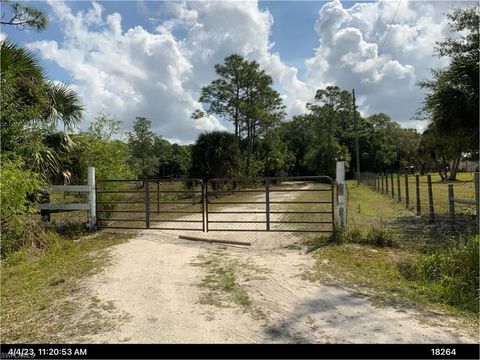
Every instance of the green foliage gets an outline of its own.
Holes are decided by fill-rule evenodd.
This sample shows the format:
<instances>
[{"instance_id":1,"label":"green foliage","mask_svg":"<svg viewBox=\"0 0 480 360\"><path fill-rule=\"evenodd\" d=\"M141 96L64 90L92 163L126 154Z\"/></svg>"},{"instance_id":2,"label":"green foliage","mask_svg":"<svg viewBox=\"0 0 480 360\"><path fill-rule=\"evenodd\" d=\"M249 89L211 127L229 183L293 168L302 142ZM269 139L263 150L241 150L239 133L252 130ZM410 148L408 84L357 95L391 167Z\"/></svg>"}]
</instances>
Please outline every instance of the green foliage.
<instances>
[{"instance_id":1,"label":"green foliage","mask_svg":"<svg viewBox=\"0 0 480 360\"><path fill-rule=\"evenodd\" d=\"M401 264L400 269L402 273L407 279L419 281L429 284L433 296L439 300L458 307L478 313L479 299L479 235L472 236L465 240L457 242L455 245L445 248L434 249L431 253L419 255L415 261Z\"/></svg>"},{"instance_id":2,"label":"green foliage","mask_svg":"<svg viewBox=\"0 0 480 360\"><path fill-rule=\"evenodd\" d=\"M33 208L29 200L28 196L36 192L40 188L41 182L38 175L28 170L23 169L24 163L22 159L12 160L3 157L2 162L2 168L0 174L0 182L1 190L0 194L1 204L1 213L2 223L10 221L14 217L20 214L31 212Z\"/></svg>"},{"instance_id":3,"label":"green foliage","mask_svg":"<svg viewBox=\"0 0 480 360\"><path fill-rule=\"evenodd\" d=\"M68 134L57 130L58 123L62 123L67 129L71 128L81 120L83 108L76 93L65 84L60 84L47 80L45 73L38 60L29 50L20 48L4 40L0 45L1 59L1 102L2 126L0 130L2 154L13 154L30 160L27 165L31 169L41 173L44 178L53 180L65 170L64 158L76 148Z\"/></svg>"},{"instance_id":4,"label":"green foliage","mask_svg":"<svg viewBox=\"0 0 480 360\"><path fill-rule=\"evenodd\" d=\"M362 230L356 227L352 227L347 229L336 226L330 235L317 237L307 242L308 252L313 251L323 246L331 244L355 243L377 247L396 247L399 245L399 241L394 232L383 226L375 226L367 231Z\"/></svg>"},{"instance_id":5,"label":"green foliage","mask_svg":"<svg viewBox=\"0 0 480 360\"><path fill-rule=\"evenodd\" d=\"M48 20L45 14L41 11L34 7L26 5L20 2L11 3L11 2L6 0L2 0L2 15L1 19L0 24L5 25L10 25L15 26L22 31L24 28L31 29L38 31L44 30L48 25ZM8 10L8 16L6 15Z\"/></svg>"},{"instance_id":6,"label":"green foliage","mask_svg":"<svg viewBox=\"0 0 480 360\"><path fill-rule=\"evenodd\" d=\"M479 141L478 137L479 127L478 119L479 115L479 89L478 85L480 58L479 38L478 31L480 21L479 6L468 8L457 8L448 16L452 30L458 33L442 42L437 43L437 51L439 56L449 56L451 61L449 65L441 69L432 70L432 79L423 81L418 84L428 91L423 106L420 110L419 116L430 121L430 129L435 132L435 136L441 136L442 140L429 141L432 157L437 163L437 168L442 168L449 162L452 170L448 180L454 180L462 152L478 155ZM461 142L455 142L461 137Z\"/></svg>"},{"instance_id":7,"label":"green foliage","mask_svg":"<svg viewBox=\"0 0 480 360\"><path fill-rule=\"evenodd\" d=\"M225 131L214 131L203 133L199 136L196 142L192 147L192 159L191 176L197 178L205 179L229 177L233 177L238 176L240 156L238 142L235 136Z\"/></svg>"},{"instance_id":8,"label":"green foliage","mask_svg":"<svg viewBox=\"0 0 480 360\"><path fill-rule=\"evenodd\" d=\"M96 170L96 177L99 179L131 179L135 178L139 169L129 163L130 155L130 149L128 145L121 140L113 138L119 134L119 131L121 122L113 118L109 118L100 113L95 120L89 127L87 131L83 132L76 136L76 140L81 144L80 148L71 159L72 168L76 176L76 181L83 184L87 178L87 170L89 166L94 166Z\"/></svg>"},{"instance_id":9,"label":"green foliage","mask_svg":"<svg viewBox=\"0 0 480 360\"><path fill-rule=\"evenodd\" d=\"M155 135L151 130L151 121L144 117L136 117L133 127L134 131L128 134L128 142L131 153L131 163L140 166L142 176L152 176L154 173L158 163L157 159L154 155L153 150L155 139Z\"/></svg>"},{"instance_id":10,"label":"green foliage","mask_svg":"<svg viewBox=\"0 0 480 360\"><path fill-rule=\"evenodd\" d=\"M272 88L273 81L271 77L262 70L257 62L247 60L236 54L224 58L224 64L214 65L218 77L207 86L203 87L199 101L203 104L203 110L196 110L191 116L196 119L213 114L228 121L234 122L235 136L238 140L245 139L245 146L241 146L240 151L246 158L245 165L241 168L244 173L252 173L250 166L255 157L260 158L263 154L259 156L255 154L256 143L265 137L269 129L275 129L285 116L283 103L279 93Z\"/></svg>"},{"instance_id":11,"label":"green foliage","mask_svg":"<svg viewBox=\"0 0 480 360\"><path fill-rule=\"evenodd\" d=\"M282 142L278 131L272 130L274 131L268 131L264 137L258 142L254 152L257 160L258 160L263 168L262 175L269 176L275 176L279 174L281 170L286 169L290 164L292 157L288 149L286 144Z\"/></svg>"},{"instance_id":12,"label":"green foliage","mask_svg":"<svg viewBox=\"0 0 480 360\"><path fill-rule=\"evenodd\" d=\"M2 160L2 168L0 173L1 225L2 229L1 248L1 255L3 256L8 253L21 247L24 241L24 236L26 233L26 226L23 215L34 211L34 207L32 201L35 200L34 196L40 188L41 184L39 175L23 168L24 164L21 159L13 160L3 157Z\"/></svg>"}]
</instances>

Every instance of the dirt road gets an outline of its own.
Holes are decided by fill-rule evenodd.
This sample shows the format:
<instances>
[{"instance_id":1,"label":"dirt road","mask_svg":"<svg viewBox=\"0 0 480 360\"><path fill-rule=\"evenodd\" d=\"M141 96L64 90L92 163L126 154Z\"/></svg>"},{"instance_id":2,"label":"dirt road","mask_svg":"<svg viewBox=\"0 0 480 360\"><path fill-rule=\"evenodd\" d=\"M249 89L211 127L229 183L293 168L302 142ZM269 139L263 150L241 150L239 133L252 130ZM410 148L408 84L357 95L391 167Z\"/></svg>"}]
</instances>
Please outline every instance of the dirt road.
<instances>
[{"instance_id":1,"label":"dirt road","mask_svg":"<svg viewBox=\"0 0 480 360\"><path fill-rule=\"evenodd\" d=\"M101 302L110 303L127 316L116 322L113 330L82 339L84 341L106 343L319 343L362 343L475 342L475 339L461 333L454 320L444 315L419 312L411 309L388 307L375 307L365 298L357 296L340 287L324 286L301 278L301 273L312 264L312 257L299 250L275 249L247 249L235 247L227 247L179 240L173 235L155 231L146 231L138 234L135 239L112 248L112 265L89 280L88 286L92 296L96 296ZM211 264L216 264L214 269L230 269L236 274L234 291L242 295L240 304L224 296L221 289L209 293L204 281L213 279Z\"/></svg>"}]
</instances>

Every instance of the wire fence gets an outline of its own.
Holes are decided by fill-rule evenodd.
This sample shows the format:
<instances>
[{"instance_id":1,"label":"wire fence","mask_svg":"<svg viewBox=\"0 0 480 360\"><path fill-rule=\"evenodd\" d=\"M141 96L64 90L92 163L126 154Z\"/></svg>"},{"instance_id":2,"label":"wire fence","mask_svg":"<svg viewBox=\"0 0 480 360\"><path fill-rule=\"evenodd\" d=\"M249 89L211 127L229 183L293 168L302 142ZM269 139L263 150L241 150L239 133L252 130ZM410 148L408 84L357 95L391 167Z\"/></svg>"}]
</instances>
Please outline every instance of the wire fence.
<instances>
[{"instance_id":1,"label":"wire fence","mask_svg":"<svg viewBox=\"0 0 480 360\"><path fill-rule=\"evenodd\" d=\"M385 174L369 173L362 173L360 179L361 183L368 186L374 191L404 206L407 212L400 215L392 224L396 231L406 238L415 239L419 238L436 240L440 237L464 234L478 234L479 224L479 172L475 173L461 173L461 180L447 182L443 181L436 175L415 175L404 173L389 173Z\"/></svg>"}]
</instances>

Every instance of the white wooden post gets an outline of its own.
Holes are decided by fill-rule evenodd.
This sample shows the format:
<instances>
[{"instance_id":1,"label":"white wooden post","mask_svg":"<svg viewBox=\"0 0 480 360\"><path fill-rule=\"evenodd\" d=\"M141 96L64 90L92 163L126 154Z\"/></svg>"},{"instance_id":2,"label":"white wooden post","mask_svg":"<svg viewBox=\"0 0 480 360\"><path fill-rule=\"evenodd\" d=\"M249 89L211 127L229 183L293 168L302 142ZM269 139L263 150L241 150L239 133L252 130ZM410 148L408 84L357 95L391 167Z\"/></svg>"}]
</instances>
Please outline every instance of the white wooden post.
<instances>
[{"instance_id":1,"label":"white wooden post","mask_svg":"<svg viewBox=\"0 0 480 360\"><path fill-rule=\"evenodd\" d=\"M336 173L337 195L338 193L337 202L337 225L340 227L346 227L347 220L346 217L346 207L345 194L346 190L345 183L345 163L342 161L338 161L336 164Z\"/></svg>"},{"instance_id":2,"label":"white wooden post","mask_svg":"<svg viewBox=\"0 0 480 360\"><path fill-rule=\"evenodd\" d=\"M93 229L96 224L97 220L96 219L96 195L95 186L96 188L95 181L95 168L93 167L88 167L88 184L89 188L88 199L89 206L88 217L88 221L87 225L89 229Z\"/></svg>"}]
</instances>

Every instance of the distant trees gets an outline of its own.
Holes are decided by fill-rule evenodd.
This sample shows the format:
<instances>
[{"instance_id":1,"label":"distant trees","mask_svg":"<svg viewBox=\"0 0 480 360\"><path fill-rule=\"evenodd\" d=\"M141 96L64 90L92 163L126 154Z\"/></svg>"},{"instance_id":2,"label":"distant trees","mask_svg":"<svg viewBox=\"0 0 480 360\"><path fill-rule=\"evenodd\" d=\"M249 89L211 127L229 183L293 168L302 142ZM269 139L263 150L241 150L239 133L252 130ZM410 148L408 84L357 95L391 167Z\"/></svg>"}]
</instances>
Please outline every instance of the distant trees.
<instances>
[{"instance_id":1,"label":"distant trees","mask_svg":"<svg viewBox=\"0 0 480 360\"><path fill-rule=\"evenodd\" d=\"M251 171L255 155L254 151L257 140L264 137L268 129L275 128L285 118L284 107L280 94L272 88L272 78L262 70L257 62L247 60L236 53L225 58L224 63L215 65L215 71L219 77L203 88L199 100L203 105L203 110L197 110L192 114L192 118L199 118L213 114L233 123L235 136L239 141L241 153L245 155L245 162L242 166L244 174L255 175L255 171Z\"/></svg>"},{"instance_id":2,"label":"distant trees","mask_svg":"<svg viewBox=\"0 0 480 360\"><path fill-rule=\"evenodd\" d=\"M443 180L455 180L458 166L463 155L478 160L479 148L478 136L479 130L479 71L480 61L479 35L480 17L478 5L472 8L456 9L448 16L451 28L457 32L456 36L449 38L442 42L438 42L436 50L439 56L448 56L451 60L449 65L442 69L432 70L433 79L419 82L420 87L427 89L424 105L420 112L420 116L430 121L423 143L423 147L428 147Z\"/></svg>"},{"instance_id":3,"label":"distant trees","mask_svg":"<svg viewBox=\"0 0 480 360\"><path fill-rule=\"evenodd\" d=\"M197 140L191 149L192 157L192 163L190 173L193 178L209 179L214 178L235 177L239 176L240 160L240 153L237 136L226 131L213 131L200 134Z\"/></svg>"}]
</instances>

